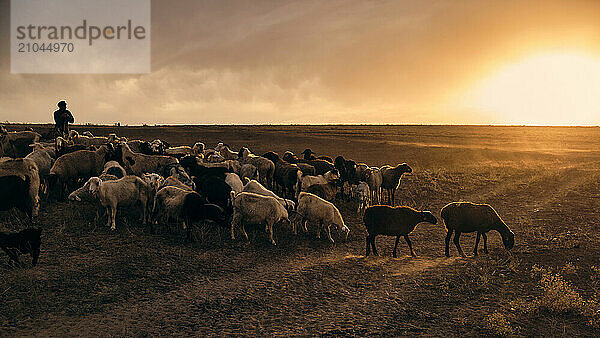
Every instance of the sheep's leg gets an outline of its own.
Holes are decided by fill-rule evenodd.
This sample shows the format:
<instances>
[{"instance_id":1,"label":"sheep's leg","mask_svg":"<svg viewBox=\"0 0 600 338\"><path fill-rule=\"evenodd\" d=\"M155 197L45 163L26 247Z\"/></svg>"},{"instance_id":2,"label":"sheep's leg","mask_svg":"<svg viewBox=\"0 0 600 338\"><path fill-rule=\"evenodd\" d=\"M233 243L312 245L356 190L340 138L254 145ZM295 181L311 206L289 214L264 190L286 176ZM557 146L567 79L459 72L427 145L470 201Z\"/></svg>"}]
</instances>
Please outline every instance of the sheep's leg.
<instances>
[{"instance_id":1,"label":"sheep's leg","mask_svg":"<svg viewBox=\"0 0 600 338\"><path fill-rule=\"evenodd\" d=\"M370 241L371 237L369 234L366 238L366 252L365 256L369 256L370 254Z\"/></svg>"},{"instance_id":2,"label":"sheep's leg","mask_svg":"<svg viewBox=\"0 0 600 338\"><path fill-rule=\"evenodd\" d=\"M393 257L396 258L397 258L397 248L399 243L400 235L396 236L395 244L393 252Z\"/></svg>"},{"instance_id":3,"label":"sheep's leg","mask_svg":"<svg viewBox=\"0 0 600 338\"><path fill-rule=\"evenodd\" d=\"M318 226L317 237L317 239L320 239L321 237L321 233L323 225L323 224L321 221Z\"/></svg>"},{"instance_id":4,"label":"sheep's leg","mask_svg":"<svg viewBox=\"0 0 600 338\"><path fill-rule=\"evenodd\" d=\"M474 256L477 256L478 254L478 247L480 240L481 234L482 233L478 231L477 234L474 250L473 252Z\"/></svg>"},{"instance_id":5,"label":"sheep's leg","mask_svg":"<svg viewBox=\"0 0 600 338\"><path fill-rule=\"evenodd\" d=\"M327 227L327 235L329 240L333 245L334 243L334 241L331 234L331 225L330 223Z\"/></svg>"},{"instance_id":6,"label":"sheep's leg","mask_svg":"<svg viewBox=\"0 0 600 338\"><path fill-rule=\"evenodd\" d=\"M375 239L375 235L374 235L372 236L371 237L371 243L373 251L373 254L376 256L378 256L377 249L376 251Z\"/></svg>"},{"instance_id":7,"label":"sheep's leg","mask_svg":"<svg viewBox=\"0 0 600 338\"><path fill-rule=\"evenodd\" d=\"M142 225L146 225L147 211L146 207L146 203L142 203Z\"/></svg>"},{"instance_id":8,"label":"sheep's leg","mask_svg":"<svg viewBox=\"0 0 600 338\"><path fill-rule=\"evenodd\" d=\"M482 235L484 242L484 251L487 255L488 252L487 245L487 235L484 233L482 233Z\"/></svg>"},{"instance_id":9,"label":"sheep's leg","mask_svg":"<svg viewBox=\"0 0 600 338\"><path fill-rule=\"evenodd\" d=\"M268 223L269 235L270 240L272 244L272 245L276 246L276 244L273 238L273 223Z\"/></svg>"},{"instance_id":10,"label":"sheep's leg","mask_svg":"<svg viewBox=\"0 0 600 338\"><path fill-rule=\"evenodd\" d=\"M408 234L407 234L403 236L409 247L411 256L413 257L417 257L416 256L412 248L412 245L410 240L408 236Z\"/></svg>"},{"instance_id":11,"label":"sheep's leg","mask_svg":"<svg viewBox=\"0 0 600 338\"><path fill-rule=\"evenodd\" d=\"M235 240L235 235L234 230L235 226L239 221L239 216L235 213L234 212L233 218L231 224L231 239L234 240Z\"/></svg>"},{"instance_id":12,"label":"sheep's leg","mask_svg":"<svg viewBox=\"0 0 600 338\"><path fill-rule=\"evenodd\" d=\"M457 249L459 253L462 257L466 257L466 256L463 252L459 242L461 232L457 231L456 232L454 238L454 243L457 248Z\"/></svg>"},{"instance_id":13,"label":"sheep's leg","mask_svg":"<svg viewBox=\"0 0 600 338\"><path fill-rule=\"evenodd\" d=\"M113 206L115 207L111 207L111 230L116 230L116 218L117 206Z\"/></svg>"},{"instance_id":14,"label":"sheep's leg","mask_svg":"<svg viewBox=\"0 0 600 338\"><path fill-rule=\"evenodd\" d=\"M307 224L308 223L308 219L306 219L305 221L304 219L303 225L304 229L304 233L308 233Z\"/></svg>"},{"instance_id":15,"label":"sheep's leg","mask_svg":"<svg viewBox=\"0 0 600 338\"><path fill-rule=\"evenodd\" d=\"M450 257L449 248L449 243L452 236L453 230L451 229L449 229L447 233L447 235L445 239L445 253L446 257Z\"/></svg>"}]
</instances>

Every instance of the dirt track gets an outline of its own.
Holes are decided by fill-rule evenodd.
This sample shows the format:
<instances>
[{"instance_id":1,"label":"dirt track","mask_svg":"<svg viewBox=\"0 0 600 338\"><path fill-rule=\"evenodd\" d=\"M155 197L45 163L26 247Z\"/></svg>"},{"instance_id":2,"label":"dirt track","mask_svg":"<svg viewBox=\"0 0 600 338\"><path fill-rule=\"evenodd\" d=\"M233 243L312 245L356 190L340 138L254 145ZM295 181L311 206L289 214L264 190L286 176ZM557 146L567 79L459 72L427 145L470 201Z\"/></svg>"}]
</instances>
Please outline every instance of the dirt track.
<instances>
[{"instance_id":1,"label":"dirt track","mask_svg":"<svg viewBox=\"0 0 600 338\"><path fill-rule=\"evenodd\" d=\"M576 313L537 312L521 314L513 303L520 300L532 301L542 295L538 282L531 274L534 265L560 270L569 261L575 268L575 273L562 273L586 300L598 293L591 267L600 263L600 243L596 228L599 223L600 159L594 149L579 151L579 138L550 154L545 146L553 142L552 134L524 153L506 146L506 130L496 136L493 129L486 149L455 145L446 138L432 139L430 134L424 141L435 143L448 142L452 147L418 146L386 142L396 140L386 130L374 129L372 138L364 139L362 128L340 127L331 139L314 132L314 138L270 127L248 127L243 135L226 126L213 133L209 127L197 129L173 128L165 138L174 145L203 140L209 145L227 139L233 146L250 145L256 152L292 150L299 154L305 147L332 155L340 154L375 165L407 161L416 173L405 178L397 195L403 204L432 210L437 217L443 204L456 200L492 203L515 233L516 243L512 260L508 262L498 234L489 235L490 254L473 258L457 258L455 248L451 247L452 258L443 258L443 225L422 224L410 235L418 258L410 258L405 242L401 241L398 259L392 258L393 238L378 237L377 242L381 257L364 258L364 231L353 202L336 202L351 230L349 241L332 246L310 234L293 237L287 228L276 229L277 248L269 245L263 231L255 231L251 243L233 242L214 228L201 233L202 243L188 245L181 236L163 231L155 236L134 222L138 213L130 212L118 219L118 230L114 234L102 225L91 226L93 205L43 204L38 222L44 229L44 241L40 265L34 269L12 269L0 266L0 294L4 298L1 305L0 332L4 335L160 335L183 334L210 335L235 334L260 335L364 335L373 334L478 335L496 333L485 323L490 313L503 312L521 335L598 334L596 327L587 323L589 318ZM123 129L118 133L132 137L142 132L149 140L160 133L161 129ZM14 213L2 215L4 228L18 228ZM474 234L461 237L462 248L469 254L474 244ZM92 130L96 135L107 129Z\"/></svg>"}]
</instances>

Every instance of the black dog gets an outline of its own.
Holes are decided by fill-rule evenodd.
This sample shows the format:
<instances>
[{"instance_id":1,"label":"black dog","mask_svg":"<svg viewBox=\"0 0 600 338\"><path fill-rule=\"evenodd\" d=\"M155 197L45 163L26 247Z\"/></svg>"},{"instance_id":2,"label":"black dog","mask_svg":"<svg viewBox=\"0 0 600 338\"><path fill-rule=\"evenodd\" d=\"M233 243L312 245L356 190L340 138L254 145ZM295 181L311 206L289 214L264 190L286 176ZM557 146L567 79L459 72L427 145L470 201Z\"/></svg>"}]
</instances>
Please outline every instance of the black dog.
<instances>
[{"instance_id":1,"label":"black dog","mask_svg":"<svg viewBox=\"0 0 600 338\"><path fill-rule=\"evenodd\" d=\"M16 233L10 233L0 232L0 247L6 252L10 259L19 264L19 255L29 253L32 257L32 263L34 267L37 263L40 252L41 238L41 228L29 228Z\"/></svg>"}]
</instances>

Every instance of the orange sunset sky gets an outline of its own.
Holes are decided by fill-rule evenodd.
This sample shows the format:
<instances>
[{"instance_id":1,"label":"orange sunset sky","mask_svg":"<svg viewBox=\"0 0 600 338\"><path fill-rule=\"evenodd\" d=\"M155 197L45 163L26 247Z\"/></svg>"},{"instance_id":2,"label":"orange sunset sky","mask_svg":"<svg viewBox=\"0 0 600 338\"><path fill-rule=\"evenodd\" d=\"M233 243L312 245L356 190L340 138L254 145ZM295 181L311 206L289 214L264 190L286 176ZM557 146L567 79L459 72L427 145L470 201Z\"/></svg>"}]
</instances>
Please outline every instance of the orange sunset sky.
<instances>
[{"instance_id":1,"label":"orange sunset sky","mask_svg":"<svg viewBox=\"0 0 600 338\"><path fill-rule=\"evenodd\" d=\"M0 121L23 122L51 122L51 114L58 99L66 99L78 123L176 124L237 123L358 123L600 125L600 1L528 1L520 0L402 1L329 0L323 1L152 1L151 45L152 73L136 75L23 75L10 73L10 1L0 0L0 69Z\"/></svg>"}]
</instances>

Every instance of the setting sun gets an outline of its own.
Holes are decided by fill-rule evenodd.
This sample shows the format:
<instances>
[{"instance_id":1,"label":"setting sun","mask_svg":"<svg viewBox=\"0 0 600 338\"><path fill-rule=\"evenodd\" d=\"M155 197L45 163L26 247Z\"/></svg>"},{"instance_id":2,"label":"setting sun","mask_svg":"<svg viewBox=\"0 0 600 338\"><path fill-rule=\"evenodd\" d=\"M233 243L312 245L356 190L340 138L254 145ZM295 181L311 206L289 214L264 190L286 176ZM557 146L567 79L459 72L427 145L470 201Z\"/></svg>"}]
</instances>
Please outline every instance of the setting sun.
<instances>
[{"instance_id":1,"label":"setting sun","mask_svg":"<svg viewBox=\"0 0 600 338\"><path fill-rule=\"evenodd\" d=\"M493 115L509 124L552 125L597 125L600 121L600 96L597 91L600 86L600 57L582 53L546 53L529 57L515 63L499 68L478 84L474 86L467 96L467 104L479 111Z\"/></svg>"}]
</instances>

